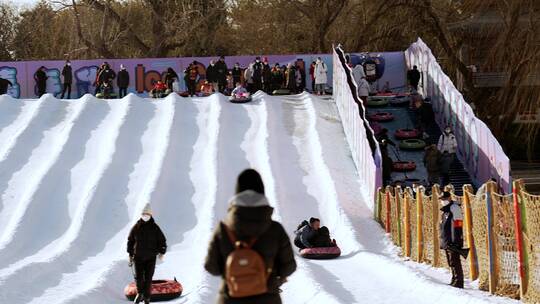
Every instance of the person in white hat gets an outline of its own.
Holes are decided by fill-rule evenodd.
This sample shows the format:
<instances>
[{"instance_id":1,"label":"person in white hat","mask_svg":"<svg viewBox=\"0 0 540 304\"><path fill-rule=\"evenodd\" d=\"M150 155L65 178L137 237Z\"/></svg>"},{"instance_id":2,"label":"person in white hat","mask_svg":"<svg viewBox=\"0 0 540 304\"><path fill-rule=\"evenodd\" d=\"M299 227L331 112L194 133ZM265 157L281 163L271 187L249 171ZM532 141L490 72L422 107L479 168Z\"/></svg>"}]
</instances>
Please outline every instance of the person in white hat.
<instances>
[{"instance_id":1,"label":"person in white hat","mask_svg":"<svg viewBox=\"0 0 540 304\"><path fill-rule=\"evenodd\" d=\"M130 265L135 264L135 272L138 294L133 303L139 303L143 301L150 304L152 278L154 273L156 262L156 255L162 260L167 248L166 239L160 228L155 222L152 216L151 204L147 204L142 211L141 217L133 227L128 237L127 250L129 254Z\"/></svg>"}]
</instances>

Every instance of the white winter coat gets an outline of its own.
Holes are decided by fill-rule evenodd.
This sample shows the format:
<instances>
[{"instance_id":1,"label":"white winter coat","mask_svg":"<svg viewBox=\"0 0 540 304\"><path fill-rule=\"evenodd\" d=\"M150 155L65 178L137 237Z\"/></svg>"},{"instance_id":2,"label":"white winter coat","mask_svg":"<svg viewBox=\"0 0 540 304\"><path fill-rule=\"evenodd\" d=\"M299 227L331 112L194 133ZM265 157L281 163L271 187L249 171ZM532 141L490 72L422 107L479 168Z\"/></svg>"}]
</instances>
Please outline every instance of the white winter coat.
<instances>
[{"instance_id":1,"label":"white winter coat","mask_svg":"<svg viewBox=\"0 0 540 304\"><path fill-rule=\"evenodd\" d=\"M327 68L325 63L321 61L320 63L317 63L314 70L315 84L327 84Z\"/></svg>"},{"instance_id":2,"label":"white winter coat","mask_svg":"<svg viewBox=\"0 0 540 304\"><path fill-rule=\"evenodd\" d=\"M361 78L357 83L358 87L358 96L362 97L367 96L369 96L370 86L370 85L366 79L365 78Z\"/></svg>"},{"instance_id":3,"label":"white winter coat","mask_svg":"<svg viewBox=\"0 0 540 304\"><path fill-rule=\"evenodd\" d=\"M444 134L440 136L438 143L438 150L442 153L445 151L452 154L452 153L456 153L457 147L457 141L455 135L451 133L451 134L448 135Z\"/></svg>"}]
</instances>

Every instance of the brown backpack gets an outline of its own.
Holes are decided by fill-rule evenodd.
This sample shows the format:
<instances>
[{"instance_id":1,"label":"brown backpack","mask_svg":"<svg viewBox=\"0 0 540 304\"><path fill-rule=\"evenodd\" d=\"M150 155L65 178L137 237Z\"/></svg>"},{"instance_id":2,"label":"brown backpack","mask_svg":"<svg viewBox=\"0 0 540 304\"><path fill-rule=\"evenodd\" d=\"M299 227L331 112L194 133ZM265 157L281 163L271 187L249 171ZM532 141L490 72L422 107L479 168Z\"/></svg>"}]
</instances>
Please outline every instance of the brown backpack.
<instances>
[{"instance_id":1,"label":"brown backpack","mask_svg":"<svg viewBox=\"0 0 540 304\"><path fill-rule=\"evenodd\" d=\"M225 278L228 289L229 296L233 298L242 298L264 294L268 292L267 281L272 268L267 269L264 261L261 255L251 248L257 240L255 237L248 242L238 240L232 230L224 224L222 224L231 242L235 248L227 257L225 269Z\"/></svg>"}]
</instances>

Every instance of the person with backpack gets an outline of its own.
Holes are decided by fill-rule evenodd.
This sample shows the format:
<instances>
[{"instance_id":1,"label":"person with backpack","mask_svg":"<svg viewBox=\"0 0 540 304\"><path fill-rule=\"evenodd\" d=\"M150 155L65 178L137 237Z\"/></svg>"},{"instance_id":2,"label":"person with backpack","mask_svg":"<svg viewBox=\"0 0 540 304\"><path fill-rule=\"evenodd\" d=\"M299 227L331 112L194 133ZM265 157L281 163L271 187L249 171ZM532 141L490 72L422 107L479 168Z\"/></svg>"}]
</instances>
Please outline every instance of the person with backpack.
<instances>
[{"instance_id":1,"label":"person with backpack","mask_svg":"<svg viewBox=\"0 0 540 304\"><path fill-rule=\"evenodd\" d=\"M204 267L210 274L223 277L222 284L218 298L217 304L281 304L280 287L296 269L296 264L289 237L281 224L271 219L273 210L264 194L264 184L258 172L250 168L242 172L238 178L236 188L236 195L232 197L226 218L218 224L211 239Z\"/></svg>"},{"instance_id":2,"label":"person with backpack","mask_svg":"<svg viewBox=\"0 0 540 304\"><path fill-rule=\"evenodd\" d=\"M445 252L448 264L452 272L452 279L450 285L457 288L464 288L464 277L460 257L463 253L466 259L467 249L463 249L463 216L461 208L458 204L451 199L451 194L448 192L444 192L439 198L443 207L439 209L443 212L442 213L439 232L440 232L440 249L445 250Z\"/></svg>"},{"instance_id":3,"label":"person with backpack","mask_svg":"<svg viewBox=\"0 0 540 304\"><path fill-rule=\"evenodd\" d=\"M63 99L66 92L67 92L67 98L71 100L71 91L72 79L73 77L71 64L69 60L67 60L62 70L63 82L63 89L61 95L61 99Z\"/></svg>"},{"instance_id":4,"label":"person with backpack","mask_svg":"<svg viewBox=\"0 0 540 304\"><path fill-rule=\"evenodd\" d=\"M127 251L129 255L129 266L135 266L135 277L137 286L138 294L135 299L134 303L139 303L144 301L145 304L150 303L152 279L155 270L156 260L157 256L161 261L167 249L166 238L152 216L151 204L147 204L142 211L141 217L132 228L128 238L127 247Z\"/></svg>"},{"instance_id":5,"label":"person with backpack","mask_svg":"<svg viewBox=\"0 0 540 304\"><path fill-rule=\"evenodd\" d=\"M315 238L320 227L320 219L312 217L308 222L304 221L300 224L295 232L296 238L295 236L294 244L300 249L311 248L315 247L313 243L314 238Z\"/></svg>"}]
</instances>

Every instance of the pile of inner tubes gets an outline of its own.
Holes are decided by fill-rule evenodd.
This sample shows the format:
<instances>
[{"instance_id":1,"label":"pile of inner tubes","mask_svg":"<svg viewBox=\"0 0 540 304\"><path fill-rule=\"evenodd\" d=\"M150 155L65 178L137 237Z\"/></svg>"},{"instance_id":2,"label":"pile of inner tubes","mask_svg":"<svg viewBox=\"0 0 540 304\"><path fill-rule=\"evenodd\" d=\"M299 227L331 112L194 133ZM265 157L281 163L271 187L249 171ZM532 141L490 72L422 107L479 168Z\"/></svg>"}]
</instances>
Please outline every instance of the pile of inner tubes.
<instances>
[{"instance_id":1,"label":"pile of inner tubes","mask_svg":"<svg viewBox=\"0 0 540 304\"><path fill-rule=\"evenodd\" d=\"M390 100L390 104L397 107L406 106L410 104L410 97L405 95L398 95Z\"/></svg>"},{"instance_id":2,"label":"pile of inner tubes","mask_svg":"<svg viewBox=\"0 0 540 304\"><path fill-rule=\"evenodd\" d=\"M307 248L303 249L300 251L300 255L304 258L309 259L333 259L338 257L341 255L341 251L339 247L337 246L333 246L335 247L323 247Z\"/></svg>"},{"instance_id":3,"label":"pile of inner tubes","mask_svg":"<svg viewBox=\"0 0 540 304\"><path fill-rule=\"evenodd\" d=\"M291 93L289 89L277 89L272 92L272 95L290 95L290 93Z\"/></svg>"},{"instance_id":4,"label":"pile of inner tubes","mask_svg":"<svg viewBox=\"0 0 540 304\"><path fill-rule=\"evenodd\" d=\"M379 97L369 97L367 102L367 106L370 107L383 107L387 106L389 102L388 99Z\"/></svg>"},{"instance_id":5,"label":"pile of inner tubes","mask_svg":"<svg viewBox=\"0 0 540 304\"><path fill-rule=\"evenodd\" d=\"M395 137L398 139L412 139L420 137L420 131L417 129L397 129L395 133Z\"/></svg>"},{"instance_id":6,"label":"pile of inner tubes","mask_svg":"<svg viewBox=\"0 0 540 304\"><path fill-rule=\"evenodd\" d=\"M168 301L180 297L183 291L183 286L176 279L172 280L153 280L151 287L151 301ZM133 282L125 287L124 292L126 298L133 302L137 294L137 289L136 284L137 283Z\"/></svg>"},{"instance_id":7,"label":"pile of inner tubes","mask_svg":"<svg viewBox=\"0 0 540 304\"><path fill-rule=\"evenodd\" d=\"M393 162L393 171L398 172L408 172L416 170L416 166L415 162L411 161L396 161L398 162Z\"/></svg>"},{"instance_id":8,"label":"pile of inner tubes","mask_svg":"<svg viewBox=\"0 0 540 304\"><path fill-rule=\"evenodd\" d=\"M420 139L404 139L406 140L402 140L399 145L399 148L405 150L419 150L424 149L426 145L425 141L424 141Z\"/></svg>"},{"instance_id":9,"label":"pile of inner tubes","mask_svg":"<svg viewBox=\"0 0 540 304\"><path fill-rule=\"evenodd\" d=\"M386 122L394 120L394 116L392 113L386 112L379 112L369 115L369 120L379 122Z\"/></svg>"}]
</instances>

